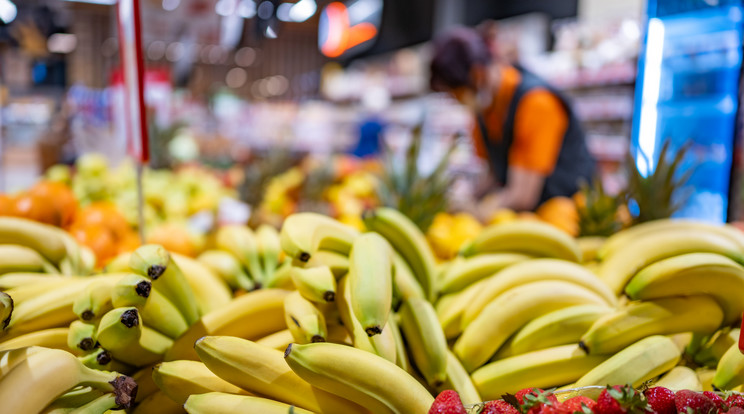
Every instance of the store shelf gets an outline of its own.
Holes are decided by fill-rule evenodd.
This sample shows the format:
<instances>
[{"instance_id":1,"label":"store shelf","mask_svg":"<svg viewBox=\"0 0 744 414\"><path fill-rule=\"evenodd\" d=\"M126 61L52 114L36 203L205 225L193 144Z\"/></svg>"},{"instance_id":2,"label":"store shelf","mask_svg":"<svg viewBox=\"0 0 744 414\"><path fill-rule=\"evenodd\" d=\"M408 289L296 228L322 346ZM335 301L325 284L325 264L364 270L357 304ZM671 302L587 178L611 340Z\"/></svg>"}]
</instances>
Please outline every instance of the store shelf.
<instances>
[{"instance_id":1,"label":"store shelf","mask_svg":"<svg viewBox=\"0 0 744 414\"><path fill-rule=\"evenodd\" d=\"M548 80L551 84L560 89L572 89L591 88L620 85L631 85L635 82L636 68L634 63L625 63L616 65L607 66L597 69L581 69L567 73L559 74L553 77L549 76Z\"/></svg>"}]
</instances>

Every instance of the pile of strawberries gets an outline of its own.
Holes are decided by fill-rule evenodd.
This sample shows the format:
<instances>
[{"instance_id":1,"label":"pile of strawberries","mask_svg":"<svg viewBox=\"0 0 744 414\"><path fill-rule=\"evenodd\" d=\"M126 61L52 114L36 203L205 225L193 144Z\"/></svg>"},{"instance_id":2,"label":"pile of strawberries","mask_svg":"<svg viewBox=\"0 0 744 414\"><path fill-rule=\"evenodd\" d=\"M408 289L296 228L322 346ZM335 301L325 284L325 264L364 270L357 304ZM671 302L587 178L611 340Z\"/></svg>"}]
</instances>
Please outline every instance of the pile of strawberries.
<instances>
[{"instance_id":1,"label":"pile of strawberries","mask_svg":"<svg viewBox=\"0 0 744 414\"><path fill-rule=\"evenodd\" d=\"M620 386L616 385L603 390L596 401L584 396L576 396L561 402L550 392L535 388L523 389L514 395L506 394L503 400L489 401L478 414L639 414L643 413L670 414L744 414L744 394L735 394L725 395L725 399L715 393L707 391L702 393L688 390L682 390L675 392L663 387L654 387L641 392L630 386ZM452 390L445 390L438 395L429 411L429 414L467 414L458 394Z\"/></svg>"}]
</instances>

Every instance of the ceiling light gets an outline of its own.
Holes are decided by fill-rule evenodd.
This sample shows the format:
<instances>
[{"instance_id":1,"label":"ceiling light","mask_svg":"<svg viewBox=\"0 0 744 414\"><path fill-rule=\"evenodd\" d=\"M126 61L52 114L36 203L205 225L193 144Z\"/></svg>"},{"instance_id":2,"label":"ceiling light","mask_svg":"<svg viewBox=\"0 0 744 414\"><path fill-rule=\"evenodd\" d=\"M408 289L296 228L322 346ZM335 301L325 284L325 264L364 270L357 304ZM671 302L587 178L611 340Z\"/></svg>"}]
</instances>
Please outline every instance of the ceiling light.
<instances>
[{"instance_id":1,"label":"ceiling light","mask_svg":"<svg viewBox=\"0 0 744 414\"><path fill-rule=\"evenodd\" d=\"M315 0L301 0L293 5L289 13L290 19L295 22L303 22L307 20L314 15L317 9L317 5Z\"/></svg>"},{"instance_id":2,"label":"ceiling light","mask_svg":"<svg viewBox=\"0 0 744 414\"><path fill-rule=\"evenodd\" d=\"M0 20L7 24L11 23L16 18L17 14L17 8L15 4L9 0L0 0Z\"/></svg>"},{"instance_id":3,"label":"ceiling light","mask_svg":"<svg viewBox=\"0 0 744 414\"><path fill-rule=\"evenodd\" d=\"M77 44L77 38L74 34L60 33L55 33L50 36L47 41L47 48L51 53L55 53L66 54L72 52L76 48Z\"/></svg>"}]
</instances>

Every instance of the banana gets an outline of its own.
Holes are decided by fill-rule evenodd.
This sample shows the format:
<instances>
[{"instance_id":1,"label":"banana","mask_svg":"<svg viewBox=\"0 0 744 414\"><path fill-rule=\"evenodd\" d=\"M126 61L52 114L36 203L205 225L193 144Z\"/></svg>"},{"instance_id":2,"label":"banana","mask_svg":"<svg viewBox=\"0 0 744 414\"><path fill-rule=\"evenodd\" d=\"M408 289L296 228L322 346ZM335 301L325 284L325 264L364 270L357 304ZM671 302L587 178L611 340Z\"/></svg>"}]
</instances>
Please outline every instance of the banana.
<instances>
[{"instance_id":1,"label":"banana","mask_svg":"<svg viewBox=\"0 0 744 414\"><path fill-rule=\"evenodd\" d=\"M188 329L188 325L184 317L172 303L158 291L153 289L150 280L143 276L130 274L121 278L112 290L112 302L115 307L136 307L140 313L142 318L148 326L171 338L178 338Z\"/></svg>"},{"instance_id":2,"label":"banana","mask_svg":"<svg viewBox=\"0 0 744 414\"><path fill-rule=\"evenodd\" d=\"M66 413L69 414L84 414L105 413L109 410L119 409L119 405L116 400L116 396L111 393L107 393L89 402Z\"/></svg>"},{"instance_id":3,"label":"banana","mask_svg":"<svg viewBox=\"0 0 744 414\"><path fill-rule=\"evenodd\" d=\"M580 387L594 385L601 386L619 384L630 384L635 387L668 371L674 367L680 359L681 355L675 343L669 338L665 336L655 335L643 339L633 344L612 356L576 381L575 386Z\"/></svg>"},{"instance_id":4,"label":"banana","mask_svg":"<svg viewBox=\"0 0 744 414\"><path fill-rule=\"evenodd\" d=\"M291 277L295 287L304 298L310 301L320 303L335 301L336 291L336 280L334 275L328 266L320 266L307 268L293 267L291 271Z\"/></svg>"},{"instance_id":5,"label":"banana","mask_svg":"<svg viewBox=\"0 0 744 414\"><path fill-rule=\"evenodd\" d=\"M552 280L569 282L593 292L601 298L606 305L613 306L617 303L615 294L609 289L593 274L578 264L556 259L533 259L509 267L488 278L477 294L465 310L462 316L462 326L464 330L481 313L488 304L509 289L532 282Z\"/></svg>"},{"instance_id":6,"label":"banana","mask_svg":"<svg viewBox=\"0 0 744 414\"><path fill-rule=\"evenodd\" d=\"M691 253L673 257L659 261L645 268L633 277L625 288L625 292L630 298L646 300L669 296L683 295L706 294L713 296L719 303L724 312L724 325L729 325L740 318L744 308L744 301L740 298L744 297L744 268L732 260L717 254L705 253Z\"/></svg>"},{"instance_id":7,"label":"banana","mask_svg":"<svg viewBox=\"0 0 744 414\"><path fill-rule=\"evenodd\" d=\"M255 341L255 343L263 346L281 351L283 351L290 343L294 342L294 336L289 329L285 329L266 336L262 338Z\"/></svg>"},{"instance_id":8,"label":"banana","mask_svg":"<svg viewBox=\"0 0 744 414\"><path fill-rule=\"evenodd\" d=\"M136 386L130 377L121 376L117 373L94 370L86 367L73 355L65 351L53 349L43 349L28 356L23 363L17 366L0 380L0 398L3 402L3 411L10 413L35 413L40 412L62 394L79 385L88 385L105 392L114 392L116 399L116 404L124 408L130 408L136 394Z\"/></svg>"},{"instance_id":9,"label":"banana","mask_svg":"<svg viewBox=\"0 0 744 414\"><path fill-rule=\"evenodd\" d=\"M154 288L158 290L176 306L183 315L189 325L197 321L200 316L199 310L195 295L182 271L172 259L170 254L160 245L144 245L135 250L130 257L129 266L134 272L152 279Z\"/></svg>"},{"instance_id":10,"label":"banana","mask_svg":"<svg viewBox=\"0 0 744 414\"><path fill-rule=\"evenodd\" d=\"M71 351L90 351L96 347L96 324L88 323L81 321L73 321L70 325L68 332L67 345Z\"/></svg>"},{"instance_id":11,"label":"banana","mask_svg":"<svg viewBox=\"0 0 744 414\"><path fill-rule=\"evenodd\" d=\"M403 304L399 312L400 316L400 326L413 358L415 364L429 385L437 387L447 379L447 344L445 336L438 321L434 308L426 299L418 298L412 298Z\"/></svg>"},{"instance_id":12,"label":"banana","mask_svg":"<svg viewBox=\"0 0 744 414\"><path fill-rule=\"evenodd\" d=\"M608 238L602 247L598 252L597 257L602 260L620 250L633 243L638 239L648 236L650 234L660 233L668 231L686 231L694 234L705 233L711 233L723 236L737 245L740 250L744 250L744 236L741 231L728 225L719 225L696 221L681 219L661 219L635 225L617 233Z\"/></svg>"},{"instance_id":13,"label":"banana","mask_svg":"<svg viewBox=\"0 0 744 414\"><path fill-rule=\"evenodd\" d=\"M703 386L696 372L690 368L683 366L678 366L673 368L659 379L654 385L654 387L664 387L675 391L684 389L699 392L703 392Z\"/></svg>"},{"instance_id":14,"label":"banana","mask_svg":"<svg viewBox=\"0 0 744 414\"><path fill-rule=\"evenodd\" d=\"M182 414L184 410L183 406L176 403L162 391L157 391L142 399L131 412L131 414L150 414L154 413L161 414Z\"/></svg>"},{"instance_id":15,"label":"banana","mask_svg":"<svg viewBox=\"0 0 744 414\"><path fill-rule=\"evenodd\" d=\"M324 250L314 251L312 256L308 262L294 261L301 267L312 267L325 266L329 267L336 278L340 278L348 272L349 263L348 256L333 252Z\"/></svg>"},{"instance_id":16,"label":"banana","mask_svg":"<svg viewBox=\"0 0 744 414\"><path fill-rule=\"evenodd\" d=\"M460 396L462 402L467 405L481 403L483 400L473 382L471 377L454 354L448 350L447 353L447 379L439 391L446 389L454 389Z\"/></svg>"},{"instance_id":17,"label":"banana","mask_svg":"<svg viewBox=\"0 0 744 414\"><path fill-rule=\"evenodd\" d=\"M200 394L212 392L220 392L232 394L238 394L247 395L245 391L219 377L209 370L204 363L196 361L184 360L165 362L156 365L152 372L153 379L159 388L174 401L179 404L184 404L191 394Z\"/></svg>"},{"instance_id":18,"label":"banana","mask_svg":"<svg viewBox=\"0 0 744 414\"><path fill-rule=\"evenodd\" d=\"M109 273L114 272L131 272L132 270L129 265L132 253L130 252L125 252L119 254L108 262L105 267L105 272Z\"/></svg>"},{"instance_id":19,"label":"banana","mask_svg":"<svg viewBox=\"0 0 744 414\"><path fill-rule=\"evenodd\" d=\"M24 363L29 356L46 350L46 348L35 346L26 347L15 349L10 349L0 353L0 382L16 367Z\"/></svg>"},{"instance_id":20,"label":"banana","mask_svg":"<svg viewBox=\"0 0 744 414\"><path fill-rule=\"evenodd\" d=\"M462 262L449 267L447 271L442 274L439 284L439 290L440 294L455 293L461 291L476 282L493 275L503 269L515 264L530 259L528 255L513 253L494 253L490 254L482 254L461 260Z\"/></svg>"},{"instance_id":21,"label":"banana","mask_svg":"<svg viewBox=\"0 0 744 414\"><path fill-rule=\"evenodd\" d=\"M141 318L136 308L123 308L114 308L102 317L98 327L97 338L101 346L112 354L114 358L131 365L138 367L154 363L162 359L163 355L173 343L171 339L149 328L143 326Z\"/></svg>"},{"instance_id":22,"label":"banana","mask_svg":"<svg viewBox=\"0 0 744 414\"><path fill-rule=\"evenodd\" d=\"M326 341L327 335L326 321L322 313L308 300L303 297L299 292L295 291L287 295L284 300L284 310L285 320L287 327L293 335L295 341L300 343L321 342Z\"/></svg>"},{"instance_id":23,"label":"banana","mask_svg":"<svg viewBox=\"0 0 744 414\"><path fill-rule=\"evenodd\" d=\"M61 273L68 275L83 275L82 269L81 246L68 232L60 228L52 228L59 234L65 246L66 252L66 256L62 259L58 265Z\"/></svg>"},{"instance_id":24,"label":"banana","mask_svg":"<svg viewBox=\"0 0 744 414\"><path fill-rule=\"evenodd\" d=\"M293 266L291 261L285 261L267 280L262 286L269 288L286 289L291 290L295 289L291 276L291 271Z\"/></svg>"},{"instance_id":25,"label":"banana","mask_svg":"<svg viewBox=\"0 0 744 414\"><path fill-rule=\"evenodd\" d=\"M339 233L347 233L350 238L357 236L359 232L351 227L347 226L336 220L321 214L309 212L303 212L290 215L285 220L280 231L280 244L282 249L290 258L305 262L309 261L314 251L313 238L316 230L320 227L332 227ZM326 230L330 232L334 230Z\"/></svg>"},{"instance_id":26,"label":"banana","mask_svg":"<svg viewBox=\"0 0 744 414\"><path fill-rule=\"evenodd\" d=\"M267 277L264 273L260 259L258 242L254 233L247 226L239 225L229 225L218 228L215 238L216 247L229 252L239 259L245 268L249 270L252 278L263 285L266 283Z\"/></svg>"},{"instance_id":27,"label":"banana","mask_svg":"<svg viewBox=\"0 0 744 414\"><path fill-rule=\"evenodd\" d=\"M405 371L410 372L412 369L407 353L407 349L396 317L392 317L388 319L388 327L395 342L395 363ZM450 373L448 364L448 380ZM383 331L383 336L385 335L385 331Z\"/></svg>"},{"instance_id":28,"label":"banana","mask_svg":"<svg viewBox=\"0 0 744 414\"><path fill-rule=\"evenodd\" d=\"M52 264L43 257L40 253L35 250L25 246L14 244L0 244L0 274L15 272L38 272L43 273L58 274L59 270Z\"/></svg>"},{"instance_id":29,"label":"banana","mask_svg":"<svg viewBox=\"0 0 744 414\"><path fill-rule=\"evenodd\" d=\"M114 359L110 352L101 348L97 348L92 351L78 357L79 360L87 367L98 370L107 371L114 371L127 374L132 372L135 369L130 365L125 364L119 361Z\"/></svg>"},{"instance_id":30,"label":"banana","mask_svg":"<svg viewBox=\"0 0 744 414\"><path fill-rule=\"evenodd\" d=\"M728 349L719 362L712 383L713 386L720 390L731 390L744 384L744 355L739 351L738 346L735 344Z\"/></svg>"},{"instance_id":31,"label":"banana","mask_svg":"<svg viewBox=\"0 0 744 414\"><path fill-rule=\"evenodd\" d=\"M358 349L330 343L303 344L291 344L284 353L286 362L296 374L318 388L341 395L375 413L425 413L433 403L433 397L417 380L395 364L380 357ZM379 378L385 378L385 386L379 382Z\"/></svg>"},{"instance_id":32,"label":"banana","mask_svg":"<svg viewBox=\"0 0 744 414\"><path fill-rule=\"evenodd\" d=\"M437 315L445 335L449 339L456 338L462 331L462 316L475 297L479 294L481 290L486 284L488 280L480 280L460 292L446 295L440 298L436 305Z\"/></svg>"},{"instance_id":33,"label":"banana","mask_svg":"<svg viewBox=\"0 0 744 414\"><path fill-rule=\"evenodd\" d=\"M463 249L462 254L467 257L482 253L505 252L521 253L539 257L557 258L574 262L581 262L581 253L579 247L574 239L566 233L549 224L533 220L516 220L516 221L490 226L486 228L471 242Z\"/></svg>"},{"instance_id":34,"label":"banana","mask_svg":"<svg viewBox=\"0 0 744 414\"><path fill-rule=\"evenodd\" d=\"M284 290L276 289L262 289L247 293L237 298L227 305L205 315L185 333L175 341L172 348L165 356L165 360L186 359L198 359L194 349L194 344L197 339L207 335L228 335L243 338L260 338L267 335L287 328L284 318L284 298L289 292Z\"/></svg>"},{"instance_id":35,"label":"banana","mask_svg":"<svg viewBox=\"0 0 744 414\"><path fill-rule=\"evenodd\" d=\"M79 246L80 250L80 275L89 275L95 270L97 258L94 251L86 246Z\"/></svg>"},{"instance_id":36,"label":"banana","mask_svg":"<svg viewBox=\"0 0 744 414\"><path fill-rule=\"evenodd\" d=\"M557 346L577 343L597 319L612 312L612 308L606 306L588 305L580 305L561 309L548 313L529 322L517 332L510 342L509 349L509 355L516 355L538 350Z\"/></svg>"},{"instance_id":37,"label":"banana","mask_svg":"<svg viewBox=\"0 0 744 414\"><path fill-rule=\"evenodd\" d=\"M475 320L469 324L455 344L454 350L466 369L471 372L487 361L506 341L517 330L531 320L552 311L571 306L586 304L604 305L606 301L595 293L575 284L563 281L542 281L525 284L508 290L489 303Z\"/></svg>"},{"instance_id":38,"label":"banana","mask_svg":"<svg viewBox=\"0 0 744 414\"><path fill-rule=\"evenodd\" d=\"M621 293L631 279L645 267L662 260L676 256L692 253L716 253L733 259L740 263L742 255L741 250L734 242L720 235L709 233L700 233L681 230L670 230L665 232L651 233L646 236L626 245L604 260L599 268L598 275L617 294Z\"/></svg>"},{"instance_id":39,"label":"banana","mask_svg":"<svg viewBox=\"0 0 744 414\"><path fill-rule=\"evenodd\" d=\"M63 238L63 232L58 232L55 227L43 224L30 220L12 217L0 217L0 244L16 244L30 248L38 252L48 260L56 264L67 256L67 247Z\"/></svg>"},{"instance_id":40,"label":"banana","mask_svg":"<svg viewBox=\"0 0 744 414\"><path fill-rule=\"evenodd\" d=\"M49 283L74 281L87 279L87 277L70 276L60 275L52 275L44 273L13 272L0 275L0 290L4 290L17 289L23 287L31 287L40 284Z\"/></svg>"},{"instance_id":41,"label":"banana","mask_svg":"<svg viewBox=\"0 0 744 414\"><path fill-rule=\"evenodd\" d=\"M375 233L365 233L355 239L350 254L349 284L350 284L352 310L357 319L361 324L368 336L380 334L387 321L392 304L392 253L390 245L383 237Z\"/></svg>"},{"instance_id":42,"label":"banana","mask_svg":"<svg viewBox=\"0 0 744 414\"><path fill-rule=\"evenodd\" d=\"M84 278L75 278L62 276L58 279L57 277L52 277L48 280L42 280L35 284L29 284L9 289L5 291L6 293L12 297L15 303L23 303L44 294L48 293L66 286L78 284L82 282L86 284L91 280L80 280Z\"/></svg>"},{"instance_id":43,"label":"banana","mask_svg":"<svg viewBox=\"0 0 744 414\"><path fill-rule=\"evenodd\" d=\"M226 414L249 413L276 414L285 414L289 413L300 414L312 414L312 412L307 410L265 398L250 396L246 396L215 392L191 395L183 406L189 414Z\"/></svg>"},{"instance_id":44,"label":"banana","mask_svg":"<svg viewBox=\"0 0 744 414\"><path fill-rule=\"evenodd\" d=\"M704 391L714 391L712 383L713 379L717 370L708 368L696 368L696 373L702 385Z\"/></svg>"},{"instance_id":45,"label":"banana","mask_svg":"<svg viewBox=\"0 0 744 414\"><path fill-rule=\"evenodd\" d=\"M207 250L200 255L197 260L210 269L227 283L232 289L242 289L250 292L256 288L256 284L244 270L241 263L230 253L222 250Z\"/></svg>"},{"instance_id":46,"label":"banana","mask_svg":"<svg viewBox=\"0 0 744 414\"><path fill-rule=\"evenodd\" d=\"M348 331L352 339L353 346L359 349L369 352L377 354L377 351L372 341L372 337L369 337L353 312L351 302L351 290L349 278L351 276L347 275L338 280L339 294L336 299L339 316L343 325ZM389 323L391 318L387 318Z\"/></svg>"},{"instance_id":47,"label":"banana","mask_svg":"<svg viewBox=\"0 0 744 414\"><path fill-rule=\"evenodd\" d=\"M406 300L412 298L428 298L410 267L400 254L396 251L392 251L393 271L393 285L394 293L399 299Z\"/></svg>"},{"instance_id":48,"label":"banana","mask_svg":"<svg viewBox=\"0 0 744 414\"><path fill-rule=\"evenodd\" d=\"M285 361L282 352L259 345L251 341L227 336L206 336L197 341L195 348L200 358L211 371L221 378L249 392L258 394L315 412L344 414L349 413L364 412L363 408L341 397L314 387L293 372Z\"/></svg>"},{"instance_id":49,"label":"banana","mask_svg":"<svg viewBox=\"0 0 744 414\"><path fill-rule=\"evenodd\" d=\"M272 226L265 224L261 224L256 230L255 234L261 261L264 278L264 281L271 276L276 270L280 261L281 247L278 231Z\"/></svg>"},{"instance_id":50,"label":"banana","mask_svg":"<svg viewBox=\"0 0 744 414\"><path fill-rule=\"evenodd\" d=\"M591 354L609 354L617 352L645 337L653 335L666 335L687 332L693 332L701 334L710 334L720 327L723 316L723 312L714 299L706 295L699 295L686 297L671 297L645 301L632 302L626 306L602 317L596 321L588 331L581 337L580 346L587 352Z\"/></svg>"},{"instance_id":51,"label":"banana","mask_svg":"<svg viewBox=\"0 0 744 414\"><path fill-rule=\"evenodd\" d=\"M582 237L579 237L576 241L578 245L581 252L582 263L588 263L594 261L598 259L598 252L602 249L606 242L608 238L599 236L586 236Z\"/></svg>"},{"instance_id":52,"label":"banana","mask_svg":"<svg viewBox=\"0 0 744 414\"><path fill-rule=\"evenodd\" d=\"M92 321L98 319L104 314L112 309L111 294L113 287L116 284L117 280L110 278L104 279L96 279L90 282L77 297L73 303L73 311L82 321Z\"/></svg>"},{"instance_id":53,"label":"banana","mask_svg":"<svg viewBox=\"0 0 744 414\"><path fill-rule=\"evenodd\" d=\"M340 226L320 225L315 228L312 235L311 255L318 251L322 250L335 252L344 255L348 256L350 252L353 241L358 234Z\"/></svg>"},{"instance_id":54,"label":"banana","mask_svg":"<svg viewBox=\"0 0 744 414\"><path fill-rule=\"evenodd\" d=\"M131 375L133 379L138 385L137 400L140 401L144 400L147 397L159 391L158 387L155 383L152 377L153 366L147 366L140 369Z\"/></svg>"},{"instance_id":55,"label":"banana","mask_svg":"<svg viewBox=\"0 0 744 414\"><path fill-rule=\"evenodd\" d=\"M702 345L701 349L694 353L693 359L697 365L711 367L715 368L718 364L723 355L732 345L736 344L740 336L740 328L733 329L726 327L716 332L706 343Z\"/></svg>"},{"instance_id":56,"label":"banana","mask_svg":"<svg viewBox=\"0 0 744 414\"><path fill-rule=\"evenodd\" d=\"M32 332L22 335L0 342L0 352L16 348L35 346L58 349L68 350L67 341L69 328L65 327L63 328L54 328L41 330Z\"/></svg>"},{"instance_id":57,"label":"banana","mask_svg":"<svg viewBox=\"0 0 744 414\"><path fill-rule=\"evenodd\" d=\"M9 294L4 292L0 292L0 336L8 327L12 318L12 315L14 307L14 303L13 299Z\"/></svg>"},{"instance_id":58,"label":"banana","mask_svg":"<svg viewBox=\"0 0 744 414\"><path fill-rule=\"evenodd\" d=\"M198 305L199 313L202 315L227 304L232 300L232 293L228 285L218 276L208 268L195 259L172 252L171 256L174 263L181 269L184 276L192 290L196 301Z\"/></svg>"},{"instance_id":59,"label":"banana","mask_svg":"<svg viewBox=\"0 0 744 414\"><path fill-rule=\"evenodd\" d=\"M410 267L426 295L427 299L433 301L436 296L436 280L437 270L434 254L421 230L409 219L397 210L386 207L382 207L366 211L363 215L363 221L369 229L378 233L385 237L396 251L402 255Z\"/></svg>"},{"instance_id":60,"label":"banana","mask_svg":"<svg viewBox=\"0 0 744 414\"><path fill-rule=\"evenodd\" d=\"M75 409L95 400L100 397L106 395L104 392L88 386L79 386L63 394L46 407L43 412L45 414L49 414L58 413L56 414L68 413ZM98 412L104 412L106 410Z\"/></svg>"},{"instance_id":61,"label":"banana","mask_svg":"<svg viewBox=\"0 0 744 414\"><path fill-rule=\"evenodd\" d=\"M576 345L563 345L510 357L487 364L472 373L472 380L481 396L486 400L500 399L506 393L514 393L521 389L529 387L548 388L573 382L580 378L605 361L607 356L589 356Z\"/></svg>"}]
</instances>

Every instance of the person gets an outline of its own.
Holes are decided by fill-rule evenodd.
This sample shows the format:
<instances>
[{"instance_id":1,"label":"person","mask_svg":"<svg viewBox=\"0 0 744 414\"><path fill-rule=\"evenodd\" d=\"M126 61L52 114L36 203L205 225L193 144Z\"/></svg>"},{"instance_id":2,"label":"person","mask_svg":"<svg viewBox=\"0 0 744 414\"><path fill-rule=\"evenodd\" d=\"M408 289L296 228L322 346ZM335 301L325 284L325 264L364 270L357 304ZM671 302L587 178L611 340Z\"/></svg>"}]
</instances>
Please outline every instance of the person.
<instances>
[{"instance_id":1,"label":"person","mask_svg":"<svg viewBox=\"0 0 744 414\"><path fill-rule=\"evenodd\" d=\"M459 27L446 32L434 40L431 64L431 88L436 91L448 92L473 112L477 121L473 132L474 146L478 155L489 163L493 181L501 186L500 191L489 193L479 205L475 213L484 218L498 209L532 210L545 200L557 196L571 196L578 190L581 180L591 180L595 169L595 163L587 148L584 134L566 98L532 73L494 58L485 39L474 29Z\"/></svg>"}]
</instances>

